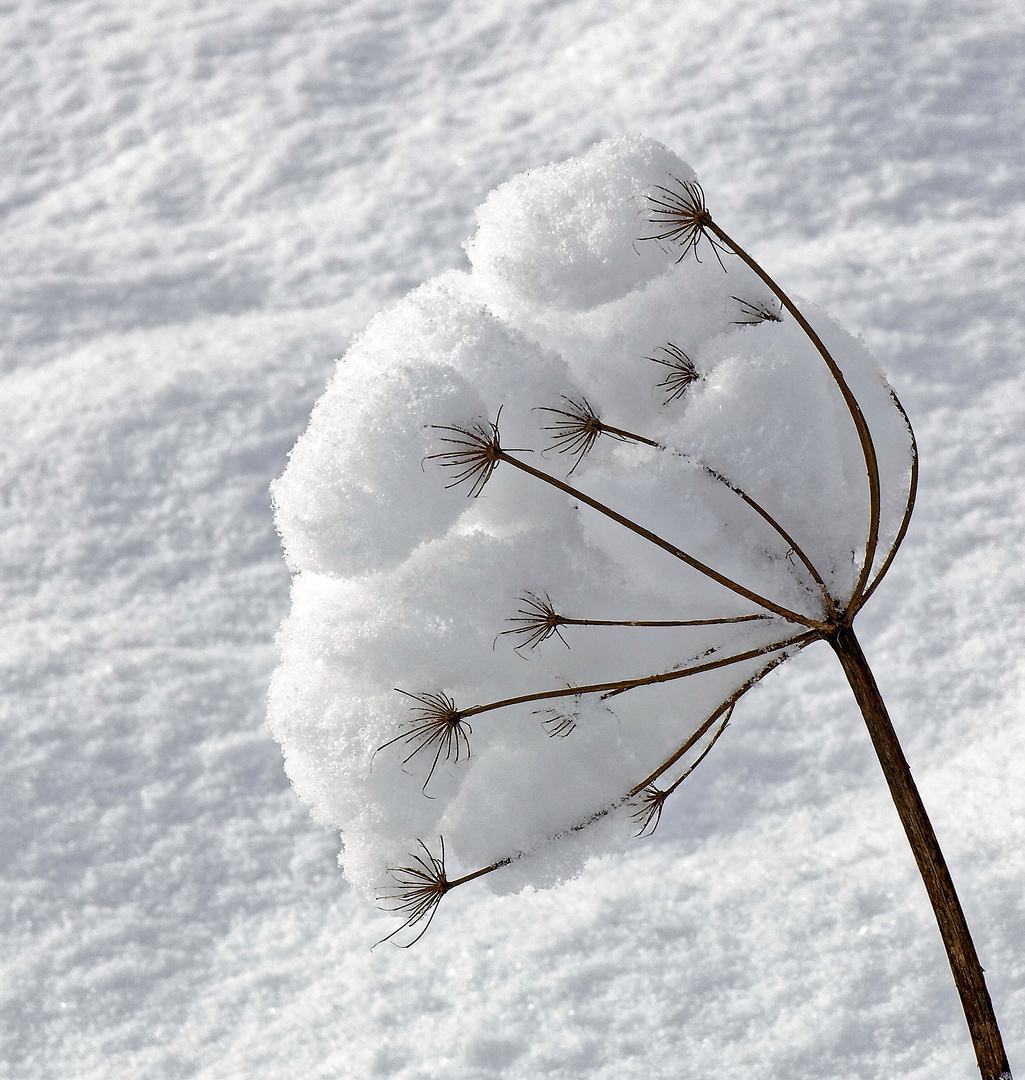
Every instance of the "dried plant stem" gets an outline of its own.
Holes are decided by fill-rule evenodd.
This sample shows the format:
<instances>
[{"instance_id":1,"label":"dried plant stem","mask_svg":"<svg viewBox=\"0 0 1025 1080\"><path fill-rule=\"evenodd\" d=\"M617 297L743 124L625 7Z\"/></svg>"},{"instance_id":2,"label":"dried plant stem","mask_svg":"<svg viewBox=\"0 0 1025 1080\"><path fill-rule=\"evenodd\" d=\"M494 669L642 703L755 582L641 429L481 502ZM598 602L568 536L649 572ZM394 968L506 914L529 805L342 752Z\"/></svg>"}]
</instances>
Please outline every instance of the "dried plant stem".
<instances>
[{"instance_id":1,"label":"dried plant stem","mask_svg":"<svg viewBox=\"0 0 1025 1080\"><path fill-rule=\"evenodd\" d=\"M919 475L919 458L917 442L909 417L895 392L891 388L890 395L893 403L901 414L907 427L910 440L911 458L911 471L908 496L901 524L884 561L874 578L862 595L859 607L866 603L886 574L906 534L916 501Z\"/></svg>"},{"instance_id":2,"label":"dried plant stem","mask_svg":"<svg viewBox=\"0 0 1025 1080\"><path fill-rule=\"evenodd\" d=\"M688 766L678 778L664 790L663 797L667 797L673 793L690 775L704 759L723 733L730 722L735 704L731 704L725 713L723 720L701 752Z\"/></svg>"},{"instance_id":3,"label":"dried plant stem","mask_svg":"<svg viewBox=\"0 0 1025 1080\"><path fill-rule=\"evenodd\" d=\"M817 569L800 546L769 512L726 477L707 465L701 464L700 467L702 471L737 495L773 528L808 571L821 590L829 619L834 621L838 614L836 603Z\"/></svg>"},{"instance_id":4,"label":"dried plant stem","mask_svg":"<svg viewBox=\"0 0 1025 1080\"><path fill-rule=\"evenodd\" d=\"M658 766L659 767L628 791L627 799L633 798L663 775L687 753L722 716L731 712L736 704L751 688L788 658L819 638L808 635L808 640L802 640L794 644L794 652L783 652L774 657L770 661L743 684L710 715L702 723L677 750Z\"/></svg>"},{"instance_id":5,"label":"dried plant stem","mask_svg":"<svg viewBox=\"0 0 1025 1080\"><path fill-rule=\"evenodd\" d=\"M972 1038L983 1080L1010 1080L1010 1070L981 966L958 898L942 853L870 668L852 628L846 627L830 639L860 707L931 902Z\"/></svg>"},{"instance_id":6,"label":"dried plant stem","mask_svg":"<svg viewBox=\"0 0 1025 1080\"><path fill-rule=\"evenodd\" d=\"M413 865L391 869L395 884L379 894L379 902L389 910L408 913L407 918L395 933L414 926L433 914L442 897L454 888L492 873L517 861L529 853L518 852L454 879L448 879L444 872L444 846L439 862L425 849L429 866L417 855L411 856ZM717 721L723 721L712 740L713 744L725 728L736 704L751 688L793 653L820 639L820 635L809 633L796 640L788 651L778 653L749 678L698 727L676 751L653 772L612 804L598 811L589 818L570 827L551 839L580 830L619 807L627 804L657 780L692 749ZM662 801L680 784L677 780L662 796ZM426 925L407 946L415 943L426 929ZM710 747L710 743L698 758L699 762ZM697 761L683 775L689 775ZM433 867L432 874L423 872ZM382 941L395 937L393 933Z\"/></svg>"},{"instance_id":7,"label":"dried plant stem","mask_svg":"<svg viewBox=\"0 0 1025 1080\"><path fill-rule=\"evenodd\" d=\"M585 397L577 401L566 398L568 408L540 407L541 411L564 417L545 429L558 432L553 445L561 453L570 452L577 458L569 473L573 473L602 433L617 440L642 444L661 451L666 451L666 445L631 431L610 425L601 420ZM697 467L705 474L735 494L760 516L784 541L794 556L800 560L822 592L828 618L833 621L838 613L835 601L817 569L797 542L769 512L739 487L715 469L698 462Z\"/></svg>"},{"instance_id":8,"label":"dried plant stem","mask_svg":"<svg viewBox=\"0 0 1025 1080\"><path fill-rule=\"evenodd\" d=\"M715 224L706 210L703 224L717 239L751 268L772 291L801 328L822 357L839 389L854 423L862 447L868 480L870 503L869 512L870 522L863 565L850 605L855 611L859 607L874 560L880 529L880 482L877 455L868 425L861 408L838 366L818 335L786 293L746 251Z\"/></svg>"},{"instance_id":9,"label":"dried plant stem","mask_svg":"<svg viewBox=\"0 0 1025 1080\"><path fill-rule=\"evenodd\" d=\"M833 620L838 614L835 600L829 592L817 569L797 542L764 507L720 472L701 462L696 462L700 471L735 494L761 517L784 541L805 567L821 590L828 617ZM642 435L606 424L599 419L596 414L590 413L593 432L608 434L621 441L630 441L646 445L661 451L666 451L665 445ZM570 471L572 473L594 441L594 438L581 452L577 462ZM546 411L557 412L562 410L547 409ZM586 406L590 412L590 406L585 402Z\"/></svg>"},{"instance_id":10,"label":"dried plant stem","mask_svg":"<svg viewBox=\"0 0 1025 1080\"><path fill-rule=\"evenodd\" d=\"M462 719L516 705L568 697L579 697L583 695L600 694L605 699L640 687L674 681L748 660L797 645L807 644L822 637L819 631L814 630L747 651L689 667L632 679L566 687L503 699L460 710L458 715Z\"/></svg>"},{"instance_id":11,"label":"dried plant stem","mask_svg":"<svg viewBox=\"0 0 1025 1080\"><path fill-rule=\"evenodd\" d=\"M809 627L821 632L828 632L832 625L808 617L788 609L756 593L713 569L669 542L568 484L513 457L509 451L495 447L492 460L505 462L523 472L566 493L576 500L589 506L672 555L706 576L757 605L793 623Z\"/></svg>"},{"instance_id":12,"label":"dried plant stem","mask_svg":"<svg viewBox=\"0 0 1025 1080\"><path fill-rule=\"evenodd\" d=\"M451 889L486 875L513 862L513 858L508 857L499 860L487 866L452 880L447 883L449 889Z\"/></svg>"},{"instance_id":13,"label":"dried plant stem","mask_svg":"<svg viewBox=\"0 0 1025 1080\"><path fill-rule=\"evenodd\" d=\"M665 620L631 621L591 619L579 619L560 616L560 625L596 626L615 627L690 627L720 625L753 621L763 621L772 617L770 615L750 615L704 619L682 620Z\"/></svg>"},{"instance_id":14,"label":"dried plant stem","mask_svg":"<svg viewBox=\"0 0 1025 1080\"><path fill-rule=\"evenodd\" d=\"M659 823L665 801L692 773L708 754L729 725L735 705L731 704L726 711L721 723L703 749L674 782L664 789L660 789L652 784L639 793L642 801L642 807L631 816L642 822L638 837L653 834ZM702 725L703 732L711 725Z\"/></svg>"},{"instance_id":15,"label":"dried plant stem","mask_svg":"<svg viewBox=\"0 0 1025 1080\"><path fill-rule=\"evenodd\" d=\"M797 542L781 524L759 503L720 472L701 462L696 462L700 471L735 494L767 523L788 546L795 556L805 567L821 591L829 619L835 619L838 613L835 600L832 596L817 569ZM655 441L628 431L603 425L603 430L613 434L622 439L643 443L660 450L666 450L665 446Z\"/></svg>"}]
</instances>

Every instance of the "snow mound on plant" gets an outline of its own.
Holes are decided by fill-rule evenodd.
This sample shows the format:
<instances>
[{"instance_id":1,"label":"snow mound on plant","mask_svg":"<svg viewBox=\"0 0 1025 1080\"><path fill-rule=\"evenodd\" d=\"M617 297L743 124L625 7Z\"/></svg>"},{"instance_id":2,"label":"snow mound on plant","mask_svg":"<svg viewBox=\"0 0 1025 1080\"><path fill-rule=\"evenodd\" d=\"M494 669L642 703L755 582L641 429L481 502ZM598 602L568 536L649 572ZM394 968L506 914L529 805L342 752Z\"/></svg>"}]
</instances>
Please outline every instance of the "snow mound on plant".
<instances>
[{"instance_id":1,"label":"snow mound on plant","mask_svg":"<svg viewBox=\"0 0 1025 1080\"><path fill-rule=\"evenodd\" d=\"M270 691L269 721L296 789L318 820L341 829L348 877L371 894L389 886L389 870L444 848L448 879L501 863L481 879L498 891L553 884L577 872L590 855L622 846L645 824L644 781L664 789L679 778L729 715L729 702L799 645L783 645L808 628L780 611L811 621L824 619L823 586L842 601L855 589L869 523L867 469L851 417L819 353L754 272L726 253L722 266L705 241L681 260L679 249L653 239L648 196L695 180L691 169L656 141L620 138L603 143L579 159L533 170L493 191L478 213L479 231L467 246L473 269L432 280L374 319L342 360L274 491L277 519L294 579L292 611L279 632L280 663ZM883 479L878 570L901 523L910 466L908 430L875 363L861 344L810 305L802 305L861 402L878 450ZM444 457L475 431L489 437L493 423L513 457L574 490L567 491L503 460L474 498L462 465ZM566 618L620 622L757 618L699 626L561 625L541 641L531 641L529 619L546 605ZM586 407L621 434L602 434L579 462L562 424ZM731 590L589 504L593 499L743 588ZM688 752L680 752L711 717L715 721ZM607 685L641 684L609 697Z\"/></svg>"}]
</instances>

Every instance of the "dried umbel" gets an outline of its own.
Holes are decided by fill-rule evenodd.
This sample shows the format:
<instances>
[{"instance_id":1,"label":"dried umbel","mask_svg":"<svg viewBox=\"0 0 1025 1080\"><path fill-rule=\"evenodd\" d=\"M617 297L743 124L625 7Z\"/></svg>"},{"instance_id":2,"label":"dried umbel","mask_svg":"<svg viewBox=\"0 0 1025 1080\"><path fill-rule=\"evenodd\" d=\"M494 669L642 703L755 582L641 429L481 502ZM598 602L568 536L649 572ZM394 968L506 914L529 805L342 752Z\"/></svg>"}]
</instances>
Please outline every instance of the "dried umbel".
<instances>
[{"instance_id":1,"label":"dried umbel","mask_svg":"<svg viewBox=\"0 0 1025 1080\"><path fill-rule=\"evenodd\" d=\"M281 634L282 663L271 690L271 720L295 786L321 819L343 829L346 873L404 921L388 938L404 946L421 939L448 891L475 880L505 890L556 884L597 853L655 831L669 797L737 723L741 698L772 670L817 641L832 647L854 691L934 905L985 1078L995 1080L1008 1070L983 977L953 886L852 624L882 581L906 533L916 494L918 456L907 415L864 347L810 305L798 306L713 217L694 174L663 146L644 140L611 140L580 159L525 175L493 193L479 213L480 230L468 248L474 269L431 282L373 322L343 363L275 490L279 523L296 577L292 613Z\"/></svg>"}]
</instances>

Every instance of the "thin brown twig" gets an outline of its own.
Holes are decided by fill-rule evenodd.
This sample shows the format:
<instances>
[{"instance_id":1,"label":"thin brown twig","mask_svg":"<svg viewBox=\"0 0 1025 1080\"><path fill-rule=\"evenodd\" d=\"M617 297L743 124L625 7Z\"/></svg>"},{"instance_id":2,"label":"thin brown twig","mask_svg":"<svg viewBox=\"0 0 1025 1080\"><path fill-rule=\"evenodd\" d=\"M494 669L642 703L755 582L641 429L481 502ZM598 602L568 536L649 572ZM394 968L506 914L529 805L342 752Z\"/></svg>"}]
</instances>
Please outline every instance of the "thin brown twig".
<instances>
[{"instance_id":1,"label":"thin brown twig","mask_svg":"<svg viewBox=\"0 0 1025 1080\"><path fill-rule=\"evenodd\" d=\"M595 812L582 821L565 829L550 839L554 840L581 830L616 809L631 802L644 788L650 785L690 750L694 745L724 713L731 712L733 707L740 698L770 672L785 660L789 653L774 658L748 679L732 694L730 698L702 723L692 736L651 774L610 805ZM498 870L525 857L529 853L521 851L498 860L486 866L455 879L445 881L445 892ZM796 647L802 649L811 642L803 642ZM441 897L434 904L435 910Z\"/></svg>"},{"instance_id":2,"label":"thin brown twig","mask_svg":"<svg viewBox=\"0 0 1025 1080\"><path fill-rule=\"evenodd\" d=\"M772 619L771 615L761 614L685 620L617 620L574 618L562 615L556 612L547 594L543 597L528 592L519 598L520 606L518 614L506 621L521 624L500 632L500 636L524 635L524 640L515 645L517 649L528 648L532 649L555 634L569 648L568 643L559 630L564 626L675 628L719 625Z\"/></svg>"},{"instance_id":3,"label":"thin brown twig","mask_svg":"<svg viewBox=\"0 0 1025 1080\"><path fill-rule=\"evenodd\" d=\"M703 463L699 463L699 469L733 492L758 514L786 542L790 549L806 568L821 591L826 608L828 619L833 620L838 614L835 600L815 566L799 544L779 522L754 499L722 474Z\"/></svg>"},{"instance_id":4,"label":"thin brown twig","mask_svg":"<svg viewBox=\"0 0 1025 1080\"><path fill-rule=\"evenodd\" d=\"M666 551L699 572L760 607L791 622L825 631L829 629L828 624L790 610L750 590L725 575L721 574L681 549L570 485L511 456L511 452L501 449L497 452L499 459L526 473L562 491Z\"/></svg>"},{"instance_id":5,"label":"thin brown twig","mask_svg":"<svg viewBox=\"0 0 1025 1080\"><path fill-rule=\"evenodd\" d=\"M665 801L691 774L704 759L729 725L736 702L729 706L721 723L699 755L668 788L660 789L654 783L650 784L639 793L642 806L631 816L642 823L636 837L651 835L657 828L660 821Z\"/></svg>"},{"instance_id":6,"label":"thin brown twig","mask_svg":"<svg viewBox=\"0 0 1025 1080\"><path fill-rule=\"evenodd\" d=\"M619 441L633 441L664 451L664 445L647 437L604 423L587 400L582 397L578 400L564 398L569 408L539 407L540 411L550 412L564 418L544 428L559 433L551 445L561 453L570 451L577 459L567 475L572 474L601 434L607 434ZM700 469L739 497L772 527L806 568L822 592L828 616L832 618L836 615L835 601L814 565L797 542L769 512L739 487L716 470L702 463L696 463ZM670 343L664 351L673 350L689 364L689 358ZM687 388L684 383L667 400L672 400ZM651 357L656 362L674 366L667 361Z\"/></svg>"},{"instance_id":7,"label":"thin brown twig","mask_svg":"<svg viewBox=\"0 0 1025 1080\"><path fill-rule=\"evenodd\" d=\"M626 798L632 798L649 785L656 781L688 752L713 724L729 710L756 684L793 654L788 652L775 656L757 672L748 679L708 717L699 726L678 749L666 759L650 774L628 792ZM815 639L799 641L794 643L794 651L801 651Z\"/></svg>"},{"instance_id":8,"label":"thin brown twig","mask_svg":"<svg viewBox=\"0 0 1025 1080\"><path fill-rule=\"evenodd\" d=\"M839 390L854 424L861 446L865 462L869 489L869 527L863 563L855 588L844 614L849 622L859 608L874 559L879 537L880 519L880 478L877 454L868 424L860 405L836 362L814 329L786 293L753 258L708 216L703 224L726 248L734 253L751 268L772 291L798 324L822 358Z\"/></svg>"},{"instance_id":9,"label":"thin brown twig","mask_svg":"<svg viewBox=\"0 0 1025 1080\"><path fill-rule=\"evenodd\" d=\"M790 622L828 633L832 628L832 624L808 617L774 602L708 566L682 549L588 495L579 489L512 456L525 451L502 447L497 421L488 425L490 432L479 422L472 428L462 428L432 424L436 429L457 432L462 438L446 438L446 442L456 443L464 449L429 455L429 458L440 458L443 467L460 469L450 488L466 480L472 480L471 496L478 495L502 461L585 504L670 554L693 569L758 606ZM797 549L785 532L778 526L778 531ZM766 521L772 523L772 516L763 511Z\"/></svg>"},{"instance_id":10,"label":"thin brown twig","mask_svg":"<svg viewBox=\"0 0 1025 1080\"><path fill-rule=\"evenodd\" d=\"M901 414L907 427L911 442L911 471L908 494L900 526L881 567L862 596L860 607L864 605L885 576L893 560L905 537L911 518L916 500L919 476L919 458L917 442L910 420L902 404L894 391L889 387L889 392L895 406Z\"/></svg>"}]
</instances>

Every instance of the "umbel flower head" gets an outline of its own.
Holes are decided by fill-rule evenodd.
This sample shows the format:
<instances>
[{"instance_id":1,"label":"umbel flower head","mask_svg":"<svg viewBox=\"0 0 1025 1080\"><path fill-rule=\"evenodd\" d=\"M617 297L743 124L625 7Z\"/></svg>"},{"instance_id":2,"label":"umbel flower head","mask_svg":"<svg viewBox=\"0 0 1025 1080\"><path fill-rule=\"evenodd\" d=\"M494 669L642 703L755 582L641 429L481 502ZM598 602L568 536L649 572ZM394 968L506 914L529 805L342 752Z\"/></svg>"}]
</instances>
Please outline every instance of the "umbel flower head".
<instances>
[{"instance_id":1,"label":"umbel flower head","mask_svg":"<svg viewBox=\"0 0 1025 1080\"><path fill-rule=\"evenodd\" d=\"M718 233L693 172L664 146L644 139L615 139L576 159L519 176L489 196L468 249L473 269L436 278L375 319L346 355L274 490L277 518L294 576L293 609L278 638L282 659L271 690L270 724L283 746L289 776L318 819L342 829L344 869L353 882L409 919L408 937L419 935L443 891L394 902L444 863L446 890L467 874L500 891L551 885L579 871L586 859L653 831L673 790L710 748L740 728L739 700L770 670L851 618L880 579L906 525L914 470L911 432L878 367L860 343L806 304L819 336L814 342L766 281ZM871 463L858 425L871 428Z\"/></svg>"}]
</instances>

